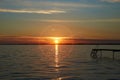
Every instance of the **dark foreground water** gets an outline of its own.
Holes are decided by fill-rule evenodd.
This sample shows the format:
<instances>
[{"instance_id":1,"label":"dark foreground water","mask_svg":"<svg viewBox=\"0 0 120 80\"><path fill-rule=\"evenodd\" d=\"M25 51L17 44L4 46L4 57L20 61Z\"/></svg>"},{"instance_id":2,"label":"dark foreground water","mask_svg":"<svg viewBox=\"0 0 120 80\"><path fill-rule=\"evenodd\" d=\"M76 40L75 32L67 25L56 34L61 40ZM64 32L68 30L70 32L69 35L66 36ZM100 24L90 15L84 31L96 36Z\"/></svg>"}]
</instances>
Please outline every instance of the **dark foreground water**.
<instances>
[{"instance_id":1,"label":"dark foreground water","mask_svg":"<svg viewBox=\"0 0 120 80\"><path fill-rule=\"evenodd\" d=\"M95 45L0 45L0 80L120 80L120 53L116 53L115 55L115 59L113 62L112 57L112 53L110 52L104 52L103 54L103 58L101 59L93 59L90 57L90 53L92 48L95 48ZM120 49L120 45L103 45L98 48L109 48Z\"/></svg>"}]
</instances>

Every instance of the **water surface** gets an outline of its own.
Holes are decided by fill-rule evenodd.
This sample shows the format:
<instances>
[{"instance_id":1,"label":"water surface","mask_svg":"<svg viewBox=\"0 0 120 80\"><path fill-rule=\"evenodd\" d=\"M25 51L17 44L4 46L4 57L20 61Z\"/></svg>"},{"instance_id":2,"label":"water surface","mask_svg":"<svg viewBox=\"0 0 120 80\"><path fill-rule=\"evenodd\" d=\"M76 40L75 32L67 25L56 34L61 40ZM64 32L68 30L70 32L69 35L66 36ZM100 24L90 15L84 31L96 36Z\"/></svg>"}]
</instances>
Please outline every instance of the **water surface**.
<instances>
[{"instance_id":1,"label":"water surface","mask_svg":"<svg viewBox=\"0 0 120 80\"><path fill-rule=\"evenodd\" d=\"M90 53L92 49L96 47L95 45L0 45L0 80L120 80L120 63L119 58L120 60L120 54L118 53L115 54L115 59L113 62L112 57L112 53L110 52L103 52L103 56L102 59L93 59L90 57ZM116 49L120 49L120 45L101 45L103 46L99 46L99 48L105 48Z\"/></svg>"}]
</instances>

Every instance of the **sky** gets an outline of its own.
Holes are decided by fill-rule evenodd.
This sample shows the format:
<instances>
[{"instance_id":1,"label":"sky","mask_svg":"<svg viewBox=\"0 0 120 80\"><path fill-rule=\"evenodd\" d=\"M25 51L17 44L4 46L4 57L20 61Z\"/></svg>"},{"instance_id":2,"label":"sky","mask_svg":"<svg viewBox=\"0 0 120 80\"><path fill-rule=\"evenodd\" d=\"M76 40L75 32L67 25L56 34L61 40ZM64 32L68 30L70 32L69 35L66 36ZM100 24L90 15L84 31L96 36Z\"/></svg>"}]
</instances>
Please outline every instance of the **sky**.
<instances>
[{"instance_id":1,"label":"sky","mask_svg":"<svg viewBox=\"0 0 120 80\"><path fill-rule=\"evenodd\" d=\"M6 37L15 36L19 37L23 36L40 37L76 37L82 39L113 39L120 40L120 35L119 37L120 31L120 0L0 0L0 37Z\"/></svg>"}]
</instances>

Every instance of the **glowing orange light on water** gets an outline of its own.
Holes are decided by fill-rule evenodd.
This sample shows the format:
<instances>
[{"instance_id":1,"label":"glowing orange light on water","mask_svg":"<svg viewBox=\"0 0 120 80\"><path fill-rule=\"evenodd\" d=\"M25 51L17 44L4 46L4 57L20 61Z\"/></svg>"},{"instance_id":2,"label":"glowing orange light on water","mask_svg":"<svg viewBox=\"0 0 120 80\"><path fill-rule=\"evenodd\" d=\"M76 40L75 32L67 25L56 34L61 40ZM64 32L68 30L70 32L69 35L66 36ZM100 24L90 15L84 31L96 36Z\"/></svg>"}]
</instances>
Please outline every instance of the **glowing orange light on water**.
<instances>
[{"instance_id":1,"label":"glowing orange light on water","mask_svg":"<svg viewBox=\"0 0 120 80\"><path fill-rule=\"evenodd\" d=\"M55 67L59 67L59 54L58 49L58 45L56 43L55 48Z\"/></svg>"},{"instance_id":2,"label":"glowing orange light on water","mask_svg":"<svg viewBox=\"0 0 120 80\"><path fill-rule=\"evenodd\" d=\"M59 43L60 43L62 38L60 37L50 37L53 41L53 42L55 45L55 66L56 68L59 67L59 49L58 46L59 48ZM56 69L57 72L60 70Z\"/></svg>"}]
</instances>

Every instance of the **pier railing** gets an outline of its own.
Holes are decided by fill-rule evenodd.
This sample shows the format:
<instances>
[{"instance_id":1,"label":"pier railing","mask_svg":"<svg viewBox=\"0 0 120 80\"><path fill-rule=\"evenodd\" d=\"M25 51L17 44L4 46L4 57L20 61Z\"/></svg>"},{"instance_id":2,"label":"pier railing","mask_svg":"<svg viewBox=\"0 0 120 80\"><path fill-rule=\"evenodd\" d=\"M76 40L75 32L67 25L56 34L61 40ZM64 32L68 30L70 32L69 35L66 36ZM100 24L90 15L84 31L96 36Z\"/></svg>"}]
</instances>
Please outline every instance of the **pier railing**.
<instances>
[{"instance_id":1,"label":"pier railing","mask_svg":"<svg viewBox=\"0 0 120 80\"><path fill-rule=\"evenodd\" d=\"M120 49L92 49L90 56L93 58L98 58L97 53L100 52L100 56L102 59L102 52L105 51L112 51L112 57L114 61L115 57L115 53L117 52L120 52Z\"/></svg>"}]
</instances>

